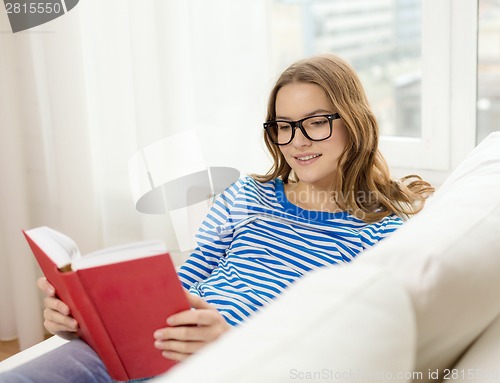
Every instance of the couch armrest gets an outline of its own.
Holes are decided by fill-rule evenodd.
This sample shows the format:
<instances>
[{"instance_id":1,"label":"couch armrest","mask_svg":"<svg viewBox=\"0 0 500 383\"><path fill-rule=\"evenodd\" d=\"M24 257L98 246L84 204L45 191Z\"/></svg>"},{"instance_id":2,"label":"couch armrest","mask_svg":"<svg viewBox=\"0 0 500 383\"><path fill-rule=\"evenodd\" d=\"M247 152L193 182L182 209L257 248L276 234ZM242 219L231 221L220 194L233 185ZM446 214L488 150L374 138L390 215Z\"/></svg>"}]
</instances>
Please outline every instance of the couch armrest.
<instances>
[{"instance_id":1,"label":"couch armrest","mask_svg":"<svg viewBox=\"0 0 500 383\"><path fill-rule=\"evenodd\" d=\"M0 372L6 371L16 367L26 362L36 358L51 350L52 350L64 344L68 341L64 339L57 336L52 336L52 337L16 354L11 357L4 360L0 362Z\"/></svg>"}]
</instances>

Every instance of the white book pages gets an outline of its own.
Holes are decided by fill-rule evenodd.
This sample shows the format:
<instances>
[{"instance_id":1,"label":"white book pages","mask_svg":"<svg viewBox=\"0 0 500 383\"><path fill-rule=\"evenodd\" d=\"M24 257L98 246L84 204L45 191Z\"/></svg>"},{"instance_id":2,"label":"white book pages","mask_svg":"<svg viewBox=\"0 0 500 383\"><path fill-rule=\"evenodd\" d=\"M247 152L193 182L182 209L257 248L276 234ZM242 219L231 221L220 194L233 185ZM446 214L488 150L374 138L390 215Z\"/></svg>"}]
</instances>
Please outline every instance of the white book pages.
<instances>
[{"instance_id":1,"label":"white book pages","mask_svg":"<svg viewBox=\"0 0 500 383\"><path fill-rule=\"evenodd\" d=\"M75 260L81 257L79 250L75 242L69 237L55 230L45 226L25 231L26 233L60 269L71 264Z\"/></svg>"},{"instance_id":2,"label":"white book pages","mask_svg":"<svg viewBox=\"0 0 500 383\"><path fill-rule=\"evenodd\" d=\"M77 270L127 261L135 259L145 258L151 256L162 254L168 251L163 241L153 240L151 241L145 241L137 242L105 248L101 250L87 254L76 260L72 264L72 269Z\"/></svg>"},{"instance_id":3,"label":"white book pages","mask_svg":"<svg viewBox=\"0 0 500 383\"><path fill-rule=\"evenodd\" d=\"M105 248L82 256L75 242L69 237L53 229L43 226L25 232L56 265L60 269L65 268L70 265L72 271L99 266L152 256L167 252L167 248L163 242L159 240L153 240L136 242Z\"/></svg>"}]
</instances>

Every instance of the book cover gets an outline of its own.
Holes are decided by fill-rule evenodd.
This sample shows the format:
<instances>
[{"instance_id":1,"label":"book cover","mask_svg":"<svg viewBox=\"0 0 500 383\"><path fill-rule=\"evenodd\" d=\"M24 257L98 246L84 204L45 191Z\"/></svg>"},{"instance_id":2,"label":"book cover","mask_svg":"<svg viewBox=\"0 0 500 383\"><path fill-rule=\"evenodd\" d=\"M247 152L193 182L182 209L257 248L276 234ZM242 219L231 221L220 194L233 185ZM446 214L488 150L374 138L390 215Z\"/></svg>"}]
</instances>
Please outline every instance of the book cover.
<instances>
[{"instance_id":1,"label":"book cover","mask_svg":"<svg viewBox=\"0 0 500 383\"><path fill-rule=\"evenodd\" d=\"M154 348L153 331L167 326L166 319L173 314L190 308L190 307L168 252L156 254L147 254L138 258L119 261L119 255L110 263L75 270L61 271L45 250L51 247L36 242L30 235L30 231L25 231L25 236L46 278L55 287L57 296L70 307L72 316L79 322L79 334L100 356L114 380L128 380L156 376L166 371L177 362L162 357L160 350Z\"/></svg>"}]
</instances>

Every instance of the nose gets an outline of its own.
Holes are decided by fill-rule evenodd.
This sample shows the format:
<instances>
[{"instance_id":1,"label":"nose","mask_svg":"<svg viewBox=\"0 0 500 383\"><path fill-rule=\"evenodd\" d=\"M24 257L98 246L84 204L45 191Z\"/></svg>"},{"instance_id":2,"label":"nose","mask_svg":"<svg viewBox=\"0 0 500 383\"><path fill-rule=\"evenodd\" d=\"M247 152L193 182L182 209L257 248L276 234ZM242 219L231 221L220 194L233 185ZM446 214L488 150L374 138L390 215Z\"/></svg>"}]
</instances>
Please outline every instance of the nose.
<instances>
[{"instance_id":1,"label":"nose","mask_svg":"<svg viewBox=\"0 0 500 383\"><path fill-rule=\"evenodd\" d=\"M309 146L311 144L311 140L308 139L298 127L295 130L294 138L293 138L292 142L291 142L293 146L298 148L299 147Z\"/></svg>"}]
</instances>

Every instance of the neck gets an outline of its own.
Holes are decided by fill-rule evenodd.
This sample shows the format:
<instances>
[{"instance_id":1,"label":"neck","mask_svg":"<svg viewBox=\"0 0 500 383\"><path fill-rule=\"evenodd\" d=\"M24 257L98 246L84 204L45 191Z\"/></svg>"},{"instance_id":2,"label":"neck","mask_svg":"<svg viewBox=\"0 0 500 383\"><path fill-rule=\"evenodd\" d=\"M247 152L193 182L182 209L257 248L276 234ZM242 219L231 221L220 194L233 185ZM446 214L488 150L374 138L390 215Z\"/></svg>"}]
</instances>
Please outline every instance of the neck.
<instances>
[{"instance_id":1,"label":"neck","mask_svg":"<svg viewBox=\"0 0 500 383\"><path fill-rule=\"evenodd\" d=\"M334 194L331 187L321 186L311 184L307 184L300 181L296 183L290 183L285 185L285 192L288 200L292 203L307 210L311 210L335 212L340 210L335 202Z\"/></svg>"}]
</instances>

